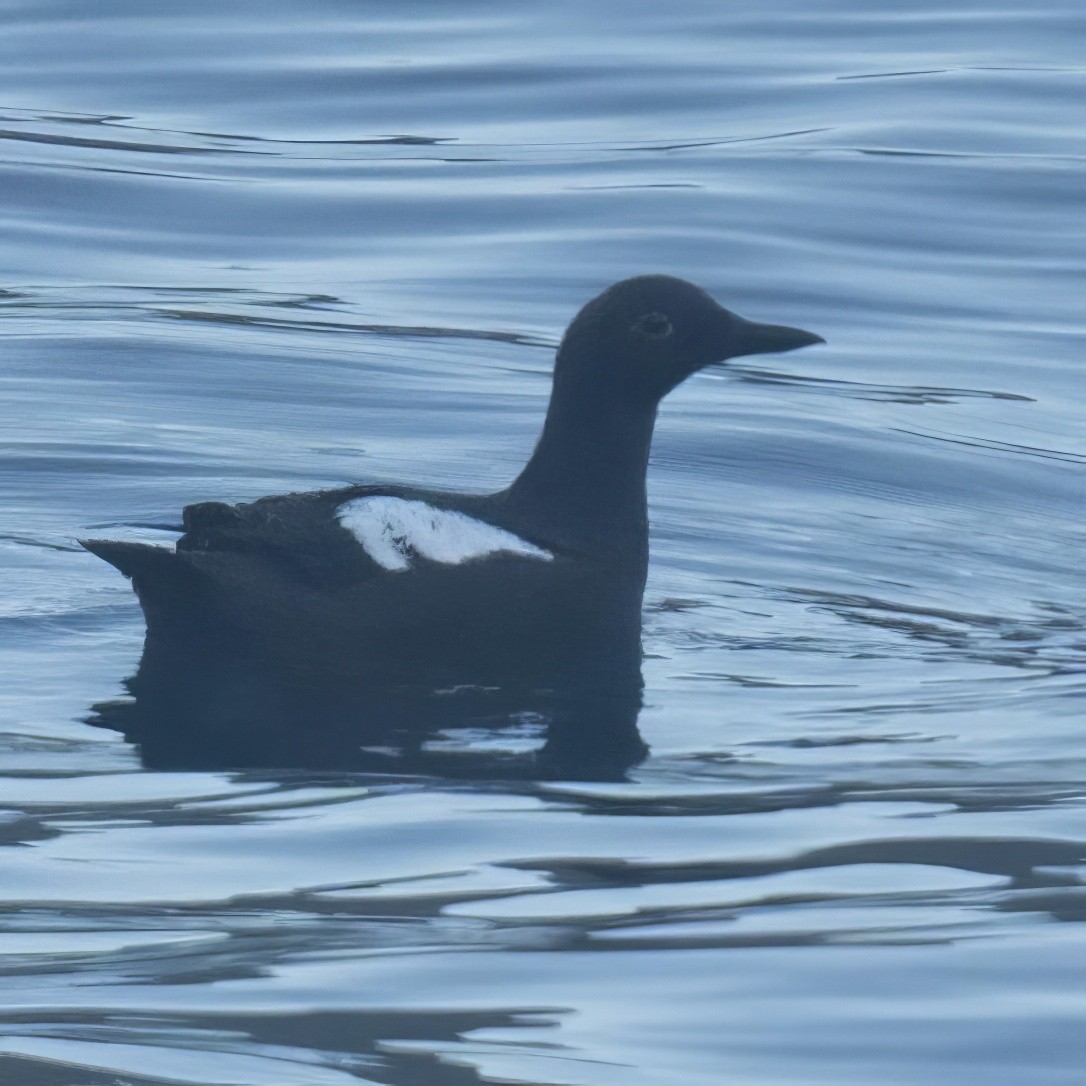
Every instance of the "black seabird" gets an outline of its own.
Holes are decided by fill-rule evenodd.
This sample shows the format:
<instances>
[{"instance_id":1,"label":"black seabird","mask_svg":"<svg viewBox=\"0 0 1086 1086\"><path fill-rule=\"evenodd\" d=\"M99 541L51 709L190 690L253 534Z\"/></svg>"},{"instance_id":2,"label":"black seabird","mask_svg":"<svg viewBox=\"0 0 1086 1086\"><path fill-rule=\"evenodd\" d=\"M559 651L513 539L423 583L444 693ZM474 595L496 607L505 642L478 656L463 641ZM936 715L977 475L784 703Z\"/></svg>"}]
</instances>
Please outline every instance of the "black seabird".
<instances>
[{"instance_id":1,"label":"black seabird","mask_svg":"<svg viewBox=\"0 0 1086 1086\"><path fill-rule=\"evenodd\" d=\"M454 723L507 720L512 713L541 712L552 722L544 757L556 774L606 777L602 762L630 765L642 751L635 728L641 694L640 659L641 606L648 561L646 471L657 408L663 396L697 371L738 356L786 351L824 341L804 330L743 320L688 281L645 275L618 283L587 304L570 324L557 353L551 397L540 440L526 466L510 487L488 496L366 485L264 498L248 504L200 503L183 510L184 533L173 548L89 539L82 545L132 579L148 628L139 672L129 683L136 703L99 708L99 721L140 743L145 763L162 766L236 765L373 767L375 742L419 748L425 735Z\"/></svg>"}]
</instances>

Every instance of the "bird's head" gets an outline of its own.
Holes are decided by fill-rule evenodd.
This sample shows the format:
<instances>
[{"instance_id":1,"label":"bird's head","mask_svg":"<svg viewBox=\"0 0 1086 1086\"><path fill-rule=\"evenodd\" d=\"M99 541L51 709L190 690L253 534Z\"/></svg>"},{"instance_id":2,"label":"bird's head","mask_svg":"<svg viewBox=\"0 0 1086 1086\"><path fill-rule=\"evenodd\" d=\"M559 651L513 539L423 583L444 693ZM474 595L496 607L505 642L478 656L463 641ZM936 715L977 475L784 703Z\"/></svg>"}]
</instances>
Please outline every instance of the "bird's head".
<instances>
[{"instance_id":1,"label":"bird's head","mask_svg":"<svg viewBox=\"0 0 1086 1086\"><path fill-rule=\"evenodd\" d=\"M707 292L679 278L652 274L618 282L587 304L570 324L559 350L555 373L556 382L613 387L641 402L654 403L691 375L708 366L746 355L783 352L826 341L819 336L793 327L751 322L722 307Z\"/></svg>"}]
</instances>

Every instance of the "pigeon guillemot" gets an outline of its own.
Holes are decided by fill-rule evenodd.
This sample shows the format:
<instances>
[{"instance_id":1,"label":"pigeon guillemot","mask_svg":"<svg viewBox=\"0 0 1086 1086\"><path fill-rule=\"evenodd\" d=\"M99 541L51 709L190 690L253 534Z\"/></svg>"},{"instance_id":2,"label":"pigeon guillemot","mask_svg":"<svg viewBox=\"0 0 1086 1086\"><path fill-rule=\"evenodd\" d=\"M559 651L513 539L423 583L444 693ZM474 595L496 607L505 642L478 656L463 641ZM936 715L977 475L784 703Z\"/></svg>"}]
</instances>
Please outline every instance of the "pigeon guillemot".
<instances>
[{"instance_id":1,"label":"pigeon guillemot","mask_svg":"<svg viewBox=\"0 0 1086 1086\"><path fill-rule=\"evenodd\" d=\"M157 759L160 764L280 764L298 759L298 736L311 764L341 764L380 718L393 731L437 729L462 704L476 720L540 707L568 721L588 716L563 733L574 746L620 703L616 716L627 721L640 703L640 613L648 560L646 469L658 403L696 371L737 356L786 351L824 341L804 330L743 320L689 282L665 276L643 276L617 283L586 305L571 323L557 353L551 399L540 439L524 470L508 488L486 496L367 484L266 498L244 504L202 503L186 507L177 548L87 539L82 545L131 578L148 625L143 660L130 688L145 709L137 724L117 725L148 752L164 731L186 733L185 755L173 750Z\"/></svg>"}]
</instances>

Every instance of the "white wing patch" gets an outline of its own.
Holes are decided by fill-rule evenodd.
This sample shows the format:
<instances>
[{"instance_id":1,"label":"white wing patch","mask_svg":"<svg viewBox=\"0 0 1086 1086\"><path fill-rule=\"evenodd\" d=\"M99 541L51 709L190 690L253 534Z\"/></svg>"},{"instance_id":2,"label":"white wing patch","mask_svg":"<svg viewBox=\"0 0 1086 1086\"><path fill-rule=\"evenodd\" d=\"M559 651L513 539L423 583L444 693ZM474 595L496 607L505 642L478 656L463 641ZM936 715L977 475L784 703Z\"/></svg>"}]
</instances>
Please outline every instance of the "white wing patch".
<instances>
[{"instance_id":1,"label":"white wing patch","mask_svg":"<svg viewBox=\"0 0 1086 1086\"><path fill-rule=\"evenodd\" d=\"M507 554L550 561L555 555L509 532L456 511L439 509L420 501L388 496L370 496L353 499L339 506L335 514L338 522L355 537L372 559L385 569L400 572L411 568L413 558L417 556L443 564L457 564L497 554Z\"/></svg>"}]
</instances>

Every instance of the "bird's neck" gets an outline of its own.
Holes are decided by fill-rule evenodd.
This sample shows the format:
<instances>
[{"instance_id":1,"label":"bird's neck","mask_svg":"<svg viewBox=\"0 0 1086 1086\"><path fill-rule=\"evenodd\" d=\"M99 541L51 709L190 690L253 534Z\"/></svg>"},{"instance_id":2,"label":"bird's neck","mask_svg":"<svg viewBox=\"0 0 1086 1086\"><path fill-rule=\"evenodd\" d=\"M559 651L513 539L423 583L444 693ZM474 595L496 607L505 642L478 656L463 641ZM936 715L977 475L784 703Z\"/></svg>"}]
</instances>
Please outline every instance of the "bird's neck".
<instances>
[{"instance_id":1,"label":"bird's neck","mask_svg":"<svg viewBox=\"0 0 1086 1086\"><path fill-rule=\"evenodd\" d=\"M620 557L642 571L647 562L647 528L646 472L656 413L655 405L635 405L603 395L595 389L564 389L556 382L540 439L527 465L506 493L506 501L529 528L553 535L557 543L574 549Z\"/></svg>"}]
</instances>

